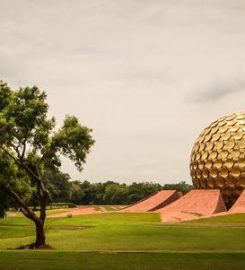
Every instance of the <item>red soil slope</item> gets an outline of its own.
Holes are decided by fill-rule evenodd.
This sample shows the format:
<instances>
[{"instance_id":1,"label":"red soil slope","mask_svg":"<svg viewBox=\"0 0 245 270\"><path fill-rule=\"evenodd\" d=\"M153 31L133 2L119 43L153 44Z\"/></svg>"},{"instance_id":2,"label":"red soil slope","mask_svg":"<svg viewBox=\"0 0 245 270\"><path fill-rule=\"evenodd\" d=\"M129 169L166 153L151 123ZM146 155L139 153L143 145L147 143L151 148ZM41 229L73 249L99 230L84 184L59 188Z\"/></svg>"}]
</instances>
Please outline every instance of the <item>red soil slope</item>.
<instances>
[{"instance_id":1,"label":"red soil slope","mask_svg":"<svg viewBox=\"0 0 245 270\"><path fill-rule=\"evenodd\" d=\"M70 215L75 216L86 215L90 214L107 213L115 212L124 207L125 206L117 205L113 205L109 206L109 208L105 206L95 205L97 206L78 206L77 208L69 209L70 208L65 209L60 213L52 214L48 216L51 217L66 217Z\"/></svg>"},{"instance_id":2,"label":"red soil slope","mask_svg":"<svg viewBox=\"0 0 245 270\"><path fill-rule=\"evenodd\" d=\"M175 201L181 197L182 193L180 194L175 190L162 190L153 195L150 196L140 201L139 201L132 205L121 210L121 212L142 212L153 211L165 206Z\"/></svg>"},{"instance_id":3,"label":"red soil slope","mask_svg":"<svg viewBox=\"0 0 245 270\"><path fill-rule=\"evenodd\" d=\"M234 204L230 209L228 212L229 214L238 213L245 213L245 190L243 190L243 191L237 200Z\"/></svg>"},{"instance_id":4,"label":"red soil slope","mask_svg":"<svg viewBox=\"0 0 245 270\"><path fill-rule=\"evenodd\" d=\"M222 212L226 211L226 207L223 200L220 190L199 190L195 189L197 190L192 190L184 196L175 202L167 206L162 208L156 211L161 213L161 217L162 221L173 222L195 219L199 218L203 216L210 216L216 213Z\"/></svg>"}]
</instances>

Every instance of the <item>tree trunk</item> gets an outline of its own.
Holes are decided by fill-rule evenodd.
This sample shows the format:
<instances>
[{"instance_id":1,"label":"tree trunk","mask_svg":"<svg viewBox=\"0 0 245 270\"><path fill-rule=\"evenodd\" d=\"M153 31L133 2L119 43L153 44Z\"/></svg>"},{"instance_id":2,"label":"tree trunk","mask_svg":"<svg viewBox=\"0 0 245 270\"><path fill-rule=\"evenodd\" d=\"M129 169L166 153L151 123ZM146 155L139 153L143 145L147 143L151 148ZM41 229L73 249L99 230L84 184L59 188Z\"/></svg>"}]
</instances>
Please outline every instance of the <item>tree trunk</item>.
<instances>
[{"instance_id":1,"label":"tree trunk","mask_svg":"<svg viewBox=\"0 0 245 270\"><path fill-rule=\"evenodd\" d=\"M36 227L36 240L34 244L28 245L31 248L43 248L47 247L46 244L46 240L44 228L44 224L46 219L46 204L48 196L48 193L40 179L37 180L39 180L37 184L37 192L39 196L40 208L40 216L38 217L35 213L25 202L11 187L12 186L8 185L5 188L6 190L10 195L17 203L19 205L22 212L26 217L34 222Z\"/></svg>"},{"instance_id":2,"label":"tree trunk","mask_svg":"<svg viewBox=\"0 0 245 270\"><path fill-rule=\"evenodd\" d=\"M36 237L35 246L36 248L45 246L46 244L46 239L44 229L44 222L43 222L39 220L37 221L35 221L36 231Z\"/></svg>"}]
</instances>

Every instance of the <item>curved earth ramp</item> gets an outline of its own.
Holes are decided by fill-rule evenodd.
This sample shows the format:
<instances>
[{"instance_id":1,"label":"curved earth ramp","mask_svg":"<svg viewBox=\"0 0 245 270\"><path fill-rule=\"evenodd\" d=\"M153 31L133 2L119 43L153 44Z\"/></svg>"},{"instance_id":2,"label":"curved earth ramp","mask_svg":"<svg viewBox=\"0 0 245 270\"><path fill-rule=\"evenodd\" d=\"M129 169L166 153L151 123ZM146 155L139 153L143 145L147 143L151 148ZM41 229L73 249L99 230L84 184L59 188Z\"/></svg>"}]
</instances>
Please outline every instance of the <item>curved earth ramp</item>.
<instances>
[{"instance_id":1,"label":"curved earth ramp","mask_svg":"<svg viewBox=\"0 0 245 270\"><path fill-rule=\"evenodd\" d=\"M245 190L243 190L243 191L237 200L234 204L230 209L228 212L229 214L232 213L230 214L237 213L245 213Z\"/></svg>"},{"instance_id":2,"label":"curved earth ramp","mask_svg":"<svg viewBox=\"0 0 245 270\"><path fill-rule=\"evenodd\" d=\"M226 207L223 200L220 190L200 190L196 189L192 190L175 202L156 211L161 214L162 221L169 222L176 222L200 218L206 216L210 216L214 214L226 211Z\"/></svg>"},{"instance_id":3,"label":"curved earth ramp","mask_svg":"<svg viewBox=\"0 0 245 270\"><path fill-rule=\"evenodd\" d=\"M177 200L181 197L182 193L181 194L175 190L163 190L156 193L155 194L141 200L119 211L124 212L141 212L154 211L158 209L168 205Z\"/></svg>"}]
</instances>

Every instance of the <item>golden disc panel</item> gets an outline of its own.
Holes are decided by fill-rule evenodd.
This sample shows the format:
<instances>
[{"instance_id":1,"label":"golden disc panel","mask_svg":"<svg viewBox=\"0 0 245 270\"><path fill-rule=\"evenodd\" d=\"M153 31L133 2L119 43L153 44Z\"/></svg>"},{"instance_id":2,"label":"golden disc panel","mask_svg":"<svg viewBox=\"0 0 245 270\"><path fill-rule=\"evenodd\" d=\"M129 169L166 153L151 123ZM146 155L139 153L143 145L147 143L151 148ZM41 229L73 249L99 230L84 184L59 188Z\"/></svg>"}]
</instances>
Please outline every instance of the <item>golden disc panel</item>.
<instances>
[{"instance_id":1,"label":"golden disc panel","mask_svg":"<svg viewBox=\"0 0 245 270\"><path fill-rule=\"evenodd\" d=\"M226 159L228 157L229 153L227 150L221 150L219 154L219 155L222 159Z\"/></svg>"},{"instance_id":2,"label":"golden disc panel","mask_svg":"<svg viewBox=\"0 0 245 270\"><path fill-rule=\"evenodd\" d=\"M220 137L220 134L218 133L214 134L212 137L212 141L218 141Z\"/></svg>"},{"instance_id":3,"label":"golden disc panel","mask_svg":"<svg viewBox=\"0 0 245 270\"><path fill-rule=\"evenodd\" d=\"M232 159L228 159L223 163L226 168L231 169L232 169L234 165L234 161Z\"/></svg>"},{"instance_id":4,"label":"golden disc panel","mask_svg":"<svg viewBox=\"0 0 245 270\"><path fill-rule=\"evenodd\" d=\"M209 159L216 160L217 156L218 156L218 152L214 151L212 152L211 152L209 156L211 158Z\"/></svg>"},{"instance_id":5,"label":"golden disc panel","mask_svg":"<svg viewBox=\"0 0 245 270\"><path fill-rule=\"evenodd\" d=\"M231 170L230 175L235 178L239 178L241 173L239 169L240 168L236 168L234 166Z\"/></svg>"},{"instance_id":6,"label":"golden disc panel","mask_svg":"<svg viewBox=\"0 0 245 270\"><path fill-rule=\"evenodd\" d=\"M231 127L228 129L232 132L237 132L239 130L239 126L237 125Z\"/></svg>"},{"instance_id":7,"label":"golden disc panel","mask_svg":"<svg viewBox=\"0 0 245 270\"><path fill-rule=\"evenodd\" d=\"M223 117L214 122L202 132L196 141L191 153L191 161L190 168L194 186L196 188L201 188L205 189L218 188L220 189L227 205L231 205L245 187L245 113L236 113L229 116Z\"/></svg>"},{"instance_id":8,"label":"golden disc panel","mask_svg":"<svg viewBox=\"0 0 245 270\"><path fill-rule=\"evenodd\" d=\"M209 188L214 188L215 184L215 181L212 179L208 179L207 184Z\"/></svg>"},{"instance_id":9,"label":"golden disc panel","mask_svg":"<svg viewBox=\"0 0 245 270\"><path fill-rule=\"evenodd\" d=\"M228 141L225 143L225 147L228 149L234 149L235 145L235 141Z\"/></svg>"},{"instance_id":10,"label":"golden disc panel","mask_svg":"<svg viewBox=\"0 0 245 270\"><path fill-rule=\"evenodd\" d=\"M239 186L243 188L245 188L245 179L240 179L238 183Z\"/></svg>"},{"instance_id":11,"label":"golden disc panel","mask_svg":"<svg viewBox=\"0 0 245 270\"><path fill-rule=\"evenodd\" d=\"M241 125L245 125L245 119L241 120L239 120L239 122Z\"/></svg>"},{"instance_id":12,"label":"golden disc panel","mask_svg":"<svg viewBox=\"0 0 245 270\"><path fill-rule=\"evenodd\" d=\"M217 141L216 143L215 141L215 148L218 150L222 149L224 145L225 144L221 141ZM245 145L245 144L244 143L244 145ZM244 148L245 148L245 147L244 146Z\"/></svg>"},{"instance_id":13,"label":"golden disc panel","mask_svg":"<svg viewBox=\"0 0 245 270\"><path fill-rule=\"evenodd\" d=\"M242 141L237 142L238 147L241 148L245 148L245 140L240 140Z\"/></svg>"},{"instance_id":14,"label":"golden disc panel","mask_svg":"<svg viewBox=\"0 0 245 270\"><path fill-rule=\"evenodd\" d=\"M221 169L223 165L222 160L218 159L216 159L213 166L218 170L220 170Z\"/></svg>"},{"instance_id":15,"label":"golden disc panel","mask_svg":"<svg viewBox=\"0 0 245 270\"><path fill-rule=\"evenodd\" d=\"M236 162L236 166L243 171L244 171L245 167L245 159L244 158L240 158L238 162Z\"/></svg>"},{"instance_id":16,"label":"golden disc panel","mask_svg":"<svg viewBox=\"0 0 245 270\"><path fill-rule=\"evenodd\" d=\"M206 145L205 150L208 151L212 150L214 146L215 145L211 142L208 142Z\"/></svg>"},{"instance_id":17,"label":"golden disc panel","mask_svg":"<svg viewBox=\"0 0 245 270\"><path fill-rule=\"evenodd\" d=\"M234 138L237 140L242 140L242 139L244 135L243 131L241 130L240 130L235 134Z\"/></svg>"}]
</instances>

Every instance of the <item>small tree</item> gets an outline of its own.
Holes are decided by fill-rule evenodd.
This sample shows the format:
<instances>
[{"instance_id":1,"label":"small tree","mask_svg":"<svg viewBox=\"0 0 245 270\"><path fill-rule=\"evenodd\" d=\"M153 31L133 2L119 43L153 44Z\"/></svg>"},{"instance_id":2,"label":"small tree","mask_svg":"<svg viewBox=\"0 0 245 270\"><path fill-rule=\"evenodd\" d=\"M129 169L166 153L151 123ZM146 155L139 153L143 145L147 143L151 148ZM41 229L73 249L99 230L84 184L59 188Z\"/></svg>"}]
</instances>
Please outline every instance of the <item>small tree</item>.
<instances>
[{"instance_id":1,"label":"small tree","mask_svg":"<svg viewBox=\"0 0 245 270\"><path fill-rule=\"evenodd\" d=\"M73 116L67 116L64 121L63 125L59 130L55 130L55 118L48 119L48 105L46 101L47 96L45 92L40 90L36 87L31 87L21 88L15 91L10 88L6 83L0 81L0 168L4 168L0 171L0 188L16 201L22 212L26 217L34 222L36 229L36 242L29 246L36 248L40 248L46 245L45 238L44 225L46 217L46 207L49 195L48 186L48 180L45 176L47 175L46 171L51 168L58 169L61 167L61 156L65 156L75 163L78 170L82 171L82 166L91 147L94 143L91 134L92 130L80 124L77 118ZM40 209L39 216L34 212L28 202L34 192L39 203Z\"/></svg>"}]
</instances>

